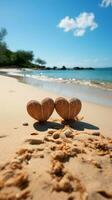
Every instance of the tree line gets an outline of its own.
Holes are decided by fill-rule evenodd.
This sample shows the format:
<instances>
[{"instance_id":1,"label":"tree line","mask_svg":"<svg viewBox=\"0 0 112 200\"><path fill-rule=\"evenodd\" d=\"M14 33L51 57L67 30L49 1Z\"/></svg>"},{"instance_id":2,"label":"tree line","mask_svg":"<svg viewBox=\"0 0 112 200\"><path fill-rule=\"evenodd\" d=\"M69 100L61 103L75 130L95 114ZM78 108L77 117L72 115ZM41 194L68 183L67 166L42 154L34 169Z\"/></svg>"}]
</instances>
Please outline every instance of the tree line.
<instances>
[{"instance_id":1,"label":"tree line","mask_svg":"<svg viewBox=\"0 0 112 200\"><path fill-rule=\"evenodd\" d=\"M13 67L26 68L30 67L29 68L33 67L34 68L45 68L46 62L46 61L40 58L38 58L34 60L34 55L33 51L27 51L23 50L11 51L8 47L6 41L5 43L5 38L7 34L7 30L5 28L1 28L0 33L0 67ZM36 63L38 64L35 64Z\"/></svg>"},{"instance_id":2,"label":"tree line","mask_svg":"<svg viewBox=\"0 0 112 200\"><path fill-rule=\"evenodd\" d=\"M46 67L46 61L40 58L34 59L34 55L33 51L29 51L21 50L13 51L9 49L6 42L5 43L5 38L7 34L7 30L5 28L1 28L0 31L0 67L3 68L5 67L10 68L27 68L40 69L53 70L84 70L88 69L90 70L95 68L89 67L90 68L79 67L67 68L66 66L62 66L61 68L56 67L58 66L50 67Z\"/></svg>"}]
</instances>

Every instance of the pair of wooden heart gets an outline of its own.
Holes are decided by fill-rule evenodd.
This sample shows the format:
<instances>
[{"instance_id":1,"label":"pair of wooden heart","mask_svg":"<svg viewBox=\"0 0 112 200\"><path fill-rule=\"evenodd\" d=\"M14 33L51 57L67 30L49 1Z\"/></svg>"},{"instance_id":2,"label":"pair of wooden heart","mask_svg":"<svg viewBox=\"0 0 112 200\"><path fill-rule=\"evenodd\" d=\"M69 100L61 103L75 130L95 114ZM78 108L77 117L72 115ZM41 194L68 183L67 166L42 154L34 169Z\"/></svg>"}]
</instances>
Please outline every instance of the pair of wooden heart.
<instances>
[{"instance_id":1,"label":"pair of wooden heart","mask_svg":"<svg viewBox=\"0 0 112 200\"><path fill-rule=\"evenodd\" d=\"M55 102L50 98L47 98L43 99L41 103L37 102L39 101L32 100L27 103L27 111L30 116L35 119L41 122L43 121L47 121L52 114L54 109L55 107L55 109L60 116L65 120L72 120L77 116L81 109L81 101L79 99L73 98L68 101L64 98L62 97L60 97L56 99Z\"/></svg>"}]
</instances>

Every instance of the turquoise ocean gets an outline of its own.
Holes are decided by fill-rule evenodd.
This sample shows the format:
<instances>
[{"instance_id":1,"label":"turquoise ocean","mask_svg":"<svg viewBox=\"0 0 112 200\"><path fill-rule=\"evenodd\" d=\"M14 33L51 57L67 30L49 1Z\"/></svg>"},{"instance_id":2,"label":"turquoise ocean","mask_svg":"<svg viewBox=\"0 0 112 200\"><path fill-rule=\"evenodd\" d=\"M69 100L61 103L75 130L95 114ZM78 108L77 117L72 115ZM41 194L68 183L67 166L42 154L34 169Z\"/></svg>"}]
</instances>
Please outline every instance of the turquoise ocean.
<instances>
[{"instance_id":1,"label":"turquoise ocean","mask_svg":"<svg viewBox=\"0 0 112 200\"><path fill-rule=\"evenodd\" d=\"M64 82L63 81L67 82L71 81L71 82L80 84L94 86L96 85L97 88L98 84L100 88L100 86L108 89L112 89L112 68L97 68L93 70L58 70L32 70L19 72L22 73L24 75L28 75L35 78L39 78L45 80L49 79L54 80L60 81Z\"/></svg>"}]
</instances>

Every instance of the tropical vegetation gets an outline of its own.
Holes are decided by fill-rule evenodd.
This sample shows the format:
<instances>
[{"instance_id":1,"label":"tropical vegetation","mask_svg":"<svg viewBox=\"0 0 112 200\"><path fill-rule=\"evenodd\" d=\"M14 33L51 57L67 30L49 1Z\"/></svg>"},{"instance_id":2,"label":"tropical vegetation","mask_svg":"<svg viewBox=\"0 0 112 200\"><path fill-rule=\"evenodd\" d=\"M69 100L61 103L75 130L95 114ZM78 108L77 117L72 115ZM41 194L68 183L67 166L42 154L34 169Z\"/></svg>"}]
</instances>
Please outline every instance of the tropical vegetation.
<instances>
[{"instance_id":1,"label":"tropical vegetation","mask_svg":"<svg viewBox=\"0 0 112 200\"><path fill-rule=\"evenodd\" d=\"M40 58L37 58L35 61L34 59L34 55L33 51L29 51L21 50L13 51L9 49L6 42L5 43L5 38L7 34L7 30L5 28L1 28L0 33L0 67L12 67L16 68L14 67L25 68L29 67L32 68L30 67L37 68L45 68L46 62L46 61ZM34 64L37 63L39 64Z\"/></svg>"}]
</instances>

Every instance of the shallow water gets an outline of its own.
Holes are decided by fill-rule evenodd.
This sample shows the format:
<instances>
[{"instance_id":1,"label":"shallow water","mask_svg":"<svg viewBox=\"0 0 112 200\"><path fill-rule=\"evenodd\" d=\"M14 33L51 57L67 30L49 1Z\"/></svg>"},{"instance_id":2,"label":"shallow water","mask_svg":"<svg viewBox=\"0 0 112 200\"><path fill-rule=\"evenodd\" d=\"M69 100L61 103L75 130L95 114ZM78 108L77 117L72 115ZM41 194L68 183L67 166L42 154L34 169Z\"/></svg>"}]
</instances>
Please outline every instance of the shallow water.
<instances>
[{"instance_id":1,"label":"shallow water","mask_svg":"<svg viewBox=\"0 0 112 200\"><path fill-rule=\"evenodd\" d=\"M96 68L98 69L90 70L26 70L20 72L20 74L25 75L23 76L28 76L39 79L44 80L54 80L60 82L77 83L82 85L86 85L96 87L104 88L108 89L112 89L112 68Z\"/></svg>"},{"instance_id":2,"label":"shallow water","mask_svg":"<svg viewBox=\"0 0 112 200\"><path fill-rule=\"evenodd\" d=\"M51 77L54 72L55 71L55 77L59 77L59 74L63 74L64 77L68 73L72 74L72 70L62 70L23 70L4 73L9 76L15 77L20 80L19 81L38 87L49 90L49 91L57 93L58 96L75 97L76 97L84 101L86 101L102 105L108 106L112 106L112 87L111 89L112 83L111 81L112 77L112 69L107 69L107 73L105 72L105 82L103 77L102 79L105 83L104 84L100 84L104 82L97 81L97 85L95 80L91 80L88 85L88 81L87 80L85 85L85 80L81 79L81 83L79 83L77 78L75 81L72 79L53 78ZM91 74L91 78L92 77L95 76L95 70L86 70L80 71L78 72L74 70L74 73L78 74L83 73L83 76L85 76L88 80L90 76L86 77L86 74ZM44 73L47 73L47 76L43 76ZM105 70L99 74L101 75L103 72L103 75ZM95 84L89 84L93 82L94 83L95 81ZM109 82L106 82L107 78ZM101 69L97 70L102 71ZM99 72L97 74L98 77ZM99 77L100 81L101 77ZM93 72L94 75L92 75Z\"/></svg>"}]
</instances>

